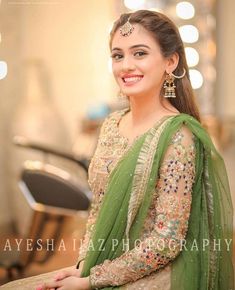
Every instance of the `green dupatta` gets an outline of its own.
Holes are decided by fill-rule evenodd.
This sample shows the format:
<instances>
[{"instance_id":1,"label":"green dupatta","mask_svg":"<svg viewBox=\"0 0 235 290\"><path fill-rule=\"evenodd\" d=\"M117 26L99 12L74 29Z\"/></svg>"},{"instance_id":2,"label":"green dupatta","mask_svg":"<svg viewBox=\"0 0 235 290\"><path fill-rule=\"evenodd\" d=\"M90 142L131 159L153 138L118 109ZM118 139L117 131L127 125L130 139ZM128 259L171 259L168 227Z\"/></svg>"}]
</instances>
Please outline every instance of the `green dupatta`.
<instances>
[{"instance_id":1,"label":"green dupatta","mask_svg":"<svg viewBox=\"0 0 235 290\"><path fill-rule=\"evenodd\" d=\"M176 116L167 118L137 139L112 171L91 239L94 247L87 252L83 268L82 277L88 276L92 267L101 263L106 259L112 260L123 254L123 239L129 239L130 250L134 247L134 243L139 237L151 200L154 191L159 169L166 150L174 134L184 123L196 137L196 176L192 194L192 204L186 240L187 248L182 250L172 263L171 290L205 290L209 289L218 290L233 290L232 239L233 210L227 175L223 160L218 153L208 135L199 122L189 115L181 114ZM119 240L118 246L112 250L112 239ZM102 246L106 251L99 250L101 238L105 242ZM119 288L110 286L102 289L110 289ZM214 246L214 241L221 246ZM200 245L195 248L195 244Z\"/></svg>"}]
</instances>

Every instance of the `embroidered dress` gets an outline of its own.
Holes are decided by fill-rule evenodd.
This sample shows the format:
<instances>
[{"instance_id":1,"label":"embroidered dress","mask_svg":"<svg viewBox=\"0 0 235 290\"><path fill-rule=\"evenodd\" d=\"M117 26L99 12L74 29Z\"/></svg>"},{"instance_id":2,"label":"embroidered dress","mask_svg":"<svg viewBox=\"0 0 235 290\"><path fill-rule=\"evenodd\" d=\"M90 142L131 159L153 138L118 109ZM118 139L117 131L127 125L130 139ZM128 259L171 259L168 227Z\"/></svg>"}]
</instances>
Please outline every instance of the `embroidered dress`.
<instances>
[{"instance_id":1,"label":"embroidered dress","mask_svg":"<svg viewBox=\"0 0 235 290\"><path fill-rule=\"evenodd\" d=\"M171 143L167 150L159 172L159 176L153 197L140 237L141 243L131 250L127 251L119 257L111 261L107 260L91 269L90 279L93 287L102 288L109 285L113 286L126 285L119 289L170 289L171 273L171 261L179 254L179 244L175 241L184 239L187 231L188 222L192 198L191 191L195 175L195 152L194 139L193 135L186 127L182 126L172 138ZM125 114L126 110L114 112L106 119L102 127L96 151L89 167L89 182L93 195L93 199L90 213L87 225L87 230L80 251L79 259L84 259L88 247L93 247L89 243L92 231L99 211L110 174L118 162L130 148L132 144L128 144L128 139L119 134L118 124L122 116ZM160 119L159 125L163 122ZM122 246L125 247L124 241Z\"/></svg>"},{"instance_id":2,"label":"embroidered dress","mask_svg":"<svg viewBox=\"0 0 235 290\"><path fill-rule=\"evenodd\" d=\"M81 276L85 277L90 276L92 289L164 290L234 290L232 255L233 211L230 191L226 171L223 160L218 153L206 131L202 127L194 118L186 114L163 118L145 133L136 138L132 144L119 133L118 123L126 110L113 113L107 118L102 126L97 148L89 168L89 181L93 194L93 198L85 236L79 255L79 260L84 260ZM53 272L37 276L14 281L2 286L3 289L31 290L41 283L53 279Z\"/></svg>"}]
</instances>

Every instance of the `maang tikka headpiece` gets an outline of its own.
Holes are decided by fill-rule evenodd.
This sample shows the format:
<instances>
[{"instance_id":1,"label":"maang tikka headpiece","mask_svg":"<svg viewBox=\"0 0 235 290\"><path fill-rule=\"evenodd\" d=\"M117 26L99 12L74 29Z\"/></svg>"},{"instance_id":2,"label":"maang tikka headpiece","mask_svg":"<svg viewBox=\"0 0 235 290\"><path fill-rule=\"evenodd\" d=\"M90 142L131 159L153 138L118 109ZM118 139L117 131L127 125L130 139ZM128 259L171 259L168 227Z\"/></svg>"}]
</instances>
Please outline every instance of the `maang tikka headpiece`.
<instances>
[{"instance_id":1,"label":"maang tikka headpiece","mask_svg":"<svg viewBox=\"0 0 235 290\"><path fill-rule=\"evenodd\" d=\"M120 30L120 34L123 36L128 36L133 32L134 28L134 26L130 23L129 19L130 21L131 16L129 16L128 21L127 19L126 23L123 23L125 24L121 26Z\"/></svg>"}]
</instances>

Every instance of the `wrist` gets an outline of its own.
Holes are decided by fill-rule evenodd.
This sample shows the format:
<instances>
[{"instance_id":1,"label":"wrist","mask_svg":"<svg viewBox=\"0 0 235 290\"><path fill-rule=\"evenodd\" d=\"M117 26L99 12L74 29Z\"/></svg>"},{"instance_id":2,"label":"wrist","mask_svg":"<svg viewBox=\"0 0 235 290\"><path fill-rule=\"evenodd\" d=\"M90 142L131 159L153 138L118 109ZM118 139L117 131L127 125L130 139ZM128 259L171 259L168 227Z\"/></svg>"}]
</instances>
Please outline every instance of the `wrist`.
<instances>
[{"instance_id":1,"label":"wrist","mask_svg":"<svg viewBox=\"0 0 235 290\"><path fill-rule=\"evenodd\" d=\"M91 276L89 276L85 278L87 282L87 290L91 290L95 288L92 288L90 277Z\"/></svg>"}]
</instances>

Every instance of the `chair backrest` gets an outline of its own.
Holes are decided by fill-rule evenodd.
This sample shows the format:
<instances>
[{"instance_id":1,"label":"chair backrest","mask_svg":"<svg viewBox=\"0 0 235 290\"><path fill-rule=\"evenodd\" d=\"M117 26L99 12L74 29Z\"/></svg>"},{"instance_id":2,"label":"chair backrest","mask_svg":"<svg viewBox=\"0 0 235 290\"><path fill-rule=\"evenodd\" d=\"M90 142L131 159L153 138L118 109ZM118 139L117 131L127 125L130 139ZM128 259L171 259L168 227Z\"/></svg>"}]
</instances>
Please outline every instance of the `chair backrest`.
<instances>
[{"instance_id":1,"label":"chair backrest","mask_svg":"<svg viewBox=\"0 0 235 290\"><path fill-rule=\"evenodd\" d=\"M90 201L86 192L88 190L82 187L77 184L73 184L71 180L67 180L57 175L41 170L31 170L27 169L22 171L21 179L24 183L28 190L25 194L30 194L33 199L37 203L43 204L45 206L49 206L58 208L62 208L70 210L87 210L90 204Z\"/></svg>"},{"instance_id":2,"label":"chair backrest","mask_svg":"<svg viewBox=\"0 0 235 290\"><path fill-rule=\"evenodd\" d=\"M88 189L72 182L72 179L56 174L56 169L53 173L45 170L24 168L21 174L19 185L22 193L28 206L32 209L31 219L29 227L26 231L26 235L23 239L21 250L20 261L21 266L25 267L31 263L34 262L42 263L48 260L48 258L54 254L63 227L68 219L80 212L88 211L90 204L90 199L88 193ZM33 250L29 250L29 240L30 242L30 248Z\"/></svg>"}]
</instances>

